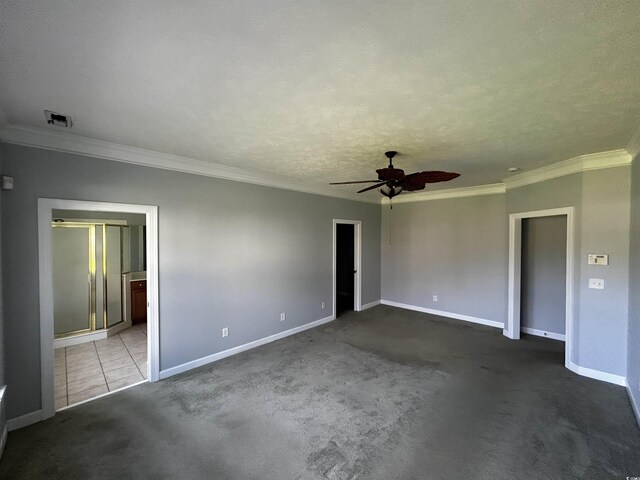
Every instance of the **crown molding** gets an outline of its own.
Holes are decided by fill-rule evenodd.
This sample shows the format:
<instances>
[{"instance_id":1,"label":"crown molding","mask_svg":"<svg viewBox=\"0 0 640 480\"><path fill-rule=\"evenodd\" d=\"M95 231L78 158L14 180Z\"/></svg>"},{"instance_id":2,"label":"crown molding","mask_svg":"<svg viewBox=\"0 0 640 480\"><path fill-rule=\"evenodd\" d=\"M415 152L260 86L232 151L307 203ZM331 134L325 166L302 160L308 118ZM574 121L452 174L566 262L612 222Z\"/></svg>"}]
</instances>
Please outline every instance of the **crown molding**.
<instances>
[{"instance_id":1,"label":"crown molding","mask_svg":"<svg viewBox=\"0 0 640 480\"><path fill-rule=\"evenodd\" d=\"M634 158L640 154L640 125L630 140L626 148L630 155Z\"/></svg>"},{"instance_id":2,"label":"crown molding","mask_svg":"<svg viewBox=\"0 0 640 480\"><path fill-rule=\"evenodd\" d=\"M619 149L605 152L583 155L564 161L533 170L504 179L503 182L507 189L511 189L581 172L602 169L631 165L631 156L626 149Z\"/></svg>"},{"instance_id":3,"label":"crown molding","mask_svg":"<svg viewBox=\"0 0 640 480\"><path fill-rule=\"evenodd\" d=\"M379 199L363 197L356 194L332 191L321 186L289 181L280 177L169 154L153 151L55 131L20 125L0 125L0 141L15 144L69 153L179 172L206 176L228 180L368 203L384 204L385 198ZM504 194L506 190L586 171L630 165L634 154L640 153L640 128L631 140L627 148L598 153L583 155L551 165L543 167L506 178L500 183L407 194L393 198L395 203L407 203L454 198L499 194Z\"/></svg>"},{"instance_id":4,"label":"crown molding","mask_svg":"<svg viewBox=\"0 0 640 480\"><path fill-rule=\"evenodd\" d=\"M505 185L501 183L490 184L468 187L464 187L408 194L398 196L393 198L393 204L407 203L446 199L486 195L501 194L505 194ZM387 203L384 196L381 200L381 204Z\"/></svg>"},{"instance_id":5,"label":"crown molding","mask_svg":"<svg viewBox=\"0 0 640 480\"><path fill-rule=\"evenodd\" d=\"M289 181L279 177L175 155L137 148L66 133L19 125L5 125L0 127L0 141L8 143L68 153L138 165L241 182L350 200L368 203L378 203L377 199L358 196L348 193L332 191L325 187Z\"/></svg>"}]
</instances>

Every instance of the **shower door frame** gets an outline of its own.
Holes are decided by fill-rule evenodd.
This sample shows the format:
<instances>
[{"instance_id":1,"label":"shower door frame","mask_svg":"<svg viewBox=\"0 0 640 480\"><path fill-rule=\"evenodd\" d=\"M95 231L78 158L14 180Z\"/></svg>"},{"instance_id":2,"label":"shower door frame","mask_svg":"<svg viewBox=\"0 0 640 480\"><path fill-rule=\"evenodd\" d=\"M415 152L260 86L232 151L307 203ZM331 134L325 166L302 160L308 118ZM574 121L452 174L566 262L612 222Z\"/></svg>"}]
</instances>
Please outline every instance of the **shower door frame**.
<instances>
[{"instance_id":1,"label":"shower door frame","mask_svg":"<svg viewBox=\"0 0 640 480\"><path fill-rule=\"evenodd\" d=\"M158 260L158 206L43 198L38 198L39 291L40 309L41 381L41 420L52 417L55 413L54 372L55 357L54 350L54 326L52 252L52 229L51 224L53 209L144 214L146 219L147 281L147 303L148 381L154 382L159 380L159 302L158 287L159 283Z\"/></svg>"}]
</instances>

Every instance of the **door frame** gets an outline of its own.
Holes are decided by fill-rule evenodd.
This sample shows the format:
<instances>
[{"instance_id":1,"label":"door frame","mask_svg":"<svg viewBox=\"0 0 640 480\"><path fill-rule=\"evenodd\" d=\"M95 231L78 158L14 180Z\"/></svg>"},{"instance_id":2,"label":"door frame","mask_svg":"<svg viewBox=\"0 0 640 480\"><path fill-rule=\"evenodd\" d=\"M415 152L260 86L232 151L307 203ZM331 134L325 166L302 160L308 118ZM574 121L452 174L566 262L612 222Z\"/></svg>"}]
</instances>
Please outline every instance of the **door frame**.
<instances>
[{"instance_id":1,"label":"door frame","mask_svg":"<svg viewBox=\"0 0 640 480\"><path fill-rule=\"evenodd\" d=\"M573 294L574 272L574 207L558 208L509 214L509 253L508 276L508 317L506 327L502 333L509 338L516 340L520 339L521 325L520 303L521 299L521 260L522 238L522 219L552 216L566 216L567 220L566 245L566 290L565 313L565 366L569 369L572 358L573 344Z\"/></svg>"},{"instance_id":2,"label":"door frame","mask_svg":"<svg viewBox=\"0 0 640 480\"><path fill-rule=\"evenodd\" d=\"M147 275L147 312L148 316L147 331L148 350L147 354L148 366L148 381L153 382L159 380L159 302L158 287L159 283L158 258L158 206L43 198L38 198L38 230L39 276L40 327L41 385L42 419L52 417L55 413L54 372L54 314L52 260L52 213L53 209L144 214L146 219Z\"/></svg>"},{"instance_id":3,"label":"door frame","mask_svg":"<svg viewBox=\"0 0 640 480\"><path fill-rule=\"evenodd\" d=\"M361 226L362 222L358 220L333 219L333 256L332 260L333 284L332 291L333 317L336 318L337 271L336 267L337 251L337 224L347 224L354 225L354 269L357 271L354 275L354 311L358 312L361 311Z\"/></svg>"}]
</instances>

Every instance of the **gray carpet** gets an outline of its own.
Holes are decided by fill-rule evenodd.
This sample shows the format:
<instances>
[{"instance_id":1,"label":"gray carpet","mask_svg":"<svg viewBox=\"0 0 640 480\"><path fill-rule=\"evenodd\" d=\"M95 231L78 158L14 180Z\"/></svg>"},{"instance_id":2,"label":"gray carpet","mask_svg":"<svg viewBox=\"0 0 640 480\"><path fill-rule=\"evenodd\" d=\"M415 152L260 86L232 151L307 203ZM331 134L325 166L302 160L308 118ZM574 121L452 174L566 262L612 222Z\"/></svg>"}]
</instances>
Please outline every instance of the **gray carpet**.
<instances>
[{"instance_id":1,"label":"gray carpet","mask_svg":"<svg viewBox=\"0 0 640 480\"><path fill-rule=\"evenodd\" d=\"M577 376L563 367L563 343L530 336L517 343L503 337L500 330L382 306L360 313L352 313L322 327L296 335L155 384L145 384L62 412L49 420L11 433L0 467L0 478L101 479L403 479L606 479L640 475L640 433L624 388Z\"/></svg>"}]
</instances>

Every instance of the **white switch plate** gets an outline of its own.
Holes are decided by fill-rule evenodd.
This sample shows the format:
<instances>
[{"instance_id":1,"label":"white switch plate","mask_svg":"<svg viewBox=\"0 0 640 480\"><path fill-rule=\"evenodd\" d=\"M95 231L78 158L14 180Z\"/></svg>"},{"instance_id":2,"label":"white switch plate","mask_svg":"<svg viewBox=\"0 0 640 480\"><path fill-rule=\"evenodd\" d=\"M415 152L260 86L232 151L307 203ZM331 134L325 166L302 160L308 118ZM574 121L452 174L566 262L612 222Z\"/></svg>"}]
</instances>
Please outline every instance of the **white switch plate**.
<instances>
[{"instance_id":1,"label":"white switch plate","mask_svg":"<svg viewBox=\"0 0 640 480\"><path fill-rule=\"evenodd\" d=\"M603 265L605 266L609 264L609 255L605 254L588 254L588 264L591 265Z\"/></svg>"},{"instance_id":2,"label":"white switch plate","mask_svg":"<svg viewBox=\"0 0 640 480\"><path fill-rule=\"evenodd\" d=\"M589 278L589 288L592 289L604 289L604 279L593 278Z\"/></svg>"},{"instance_id":3,"label":"white switch plate","mask_svg":"<svg viewBox=\"0 0 640 480\"><path fill-rule=\"evenodd\" d=\"M324 309L326 308L326 303L324 302L321 303L321 308Z\"/></svg>"},{"instance_id":4,"label":"white switch plate","mask_svg":"<svg viewBox=\"0 0 640 480\"><path fill-rule=\"evenodd\" d=\"M229 333L229 331L228 327L224 327L223 329L222 327L222 337L228 337Z\"/></svg>"},{"instance_id":5,"label":"white switch plate","mask_svg":"<svg viewBox=\"0 0 640 480\"><path fill-rule=\"evenodd\" d=\"M285 321L286 319L286 313L282 312L284 313L281 313L280 317L280 321Z\"/></svg>"},{"instance_id":6,"label":"white switch plate","mask_svg":"<svg viewBox=\"0 0 640 480\"><path fill-rule=\"evenodd\" d=\"M438 297L437 295L433 295L433 302L437 302L438 301Z\"/></svg>"}]
</instances>

